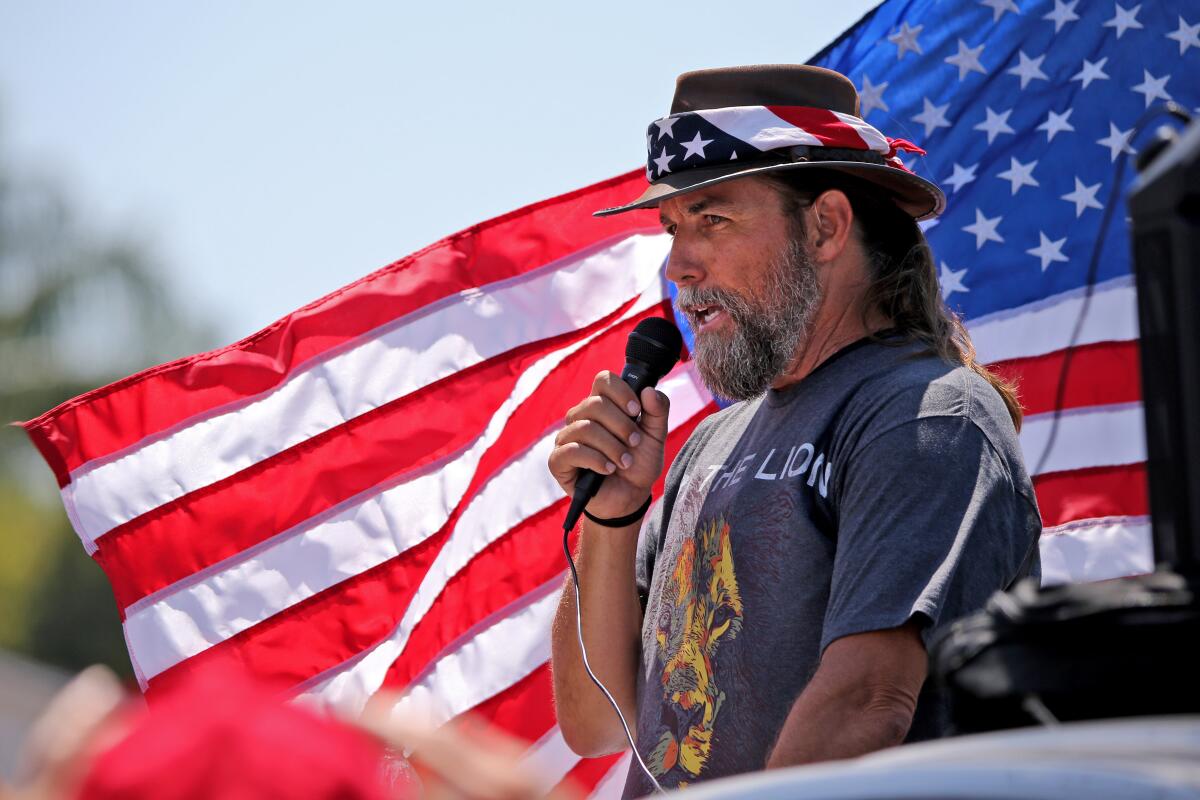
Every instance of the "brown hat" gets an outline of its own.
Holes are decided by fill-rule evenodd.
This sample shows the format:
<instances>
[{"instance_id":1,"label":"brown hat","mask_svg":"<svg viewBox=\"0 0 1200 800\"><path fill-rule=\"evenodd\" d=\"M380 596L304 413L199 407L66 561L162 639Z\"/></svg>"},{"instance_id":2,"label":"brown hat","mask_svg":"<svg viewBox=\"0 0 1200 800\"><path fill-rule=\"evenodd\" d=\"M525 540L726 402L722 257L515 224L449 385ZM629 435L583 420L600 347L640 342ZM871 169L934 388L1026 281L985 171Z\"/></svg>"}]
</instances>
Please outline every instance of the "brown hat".
<instances>
[{"instance_id":1,"label":"brown hat","mask_svg":"<svg viewBox=\"0 0 1200 800\"><path fill-rule=\"evenodd\" d=\"M850 80L837 72L809 65L760 65L692 71L679 76L670 115L650 124L647 137L649 186L639 198L627 204L594 212L599 217L657 205L661 200L719 182L760 173L796 169L823 169L847 173L879 186L900 208L918 220L936 216L945 208L945 194L933 183L909 171L896 155L901 150L925 155L923 150L907 141L886 137L859 117L858 93Z\"/></svg>"}]
</instances>

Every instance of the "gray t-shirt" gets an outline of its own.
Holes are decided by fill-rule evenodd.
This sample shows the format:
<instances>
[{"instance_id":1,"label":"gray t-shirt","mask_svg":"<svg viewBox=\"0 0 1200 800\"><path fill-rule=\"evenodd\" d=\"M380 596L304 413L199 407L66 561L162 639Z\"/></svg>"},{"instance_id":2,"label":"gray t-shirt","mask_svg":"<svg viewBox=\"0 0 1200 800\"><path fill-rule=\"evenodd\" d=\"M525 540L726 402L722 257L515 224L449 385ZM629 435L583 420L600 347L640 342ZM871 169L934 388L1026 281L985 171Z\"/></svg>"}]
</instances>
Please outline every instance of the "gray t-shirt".
<instances>
[{"instance_id":1,"label":"gray t-shirt","mask_svg":"<svg viewBox=\"0 0 1200 800\"><path fill-rule=\"evenodd\" d=\"M826 645L846 635L896 627L917 617L927 644L932 631L977 608L1016 577L1032 547L1032 575L1040 572L1035 550L1041 523L1012 422L998 393L974 371L947 363L914 344L863 340L842 350L798 384L715 413L698 427L669 469L663 498L646 519L639 545L637 580L646 602L638 683L637 748L665 789L762 768L793 703L815 671ZM909 740L942 736L948 719L944 700L927 687L919 699ZM625 796L647 795L651 786L635 763L625 786Z\"/></svg>"}]
</instances>

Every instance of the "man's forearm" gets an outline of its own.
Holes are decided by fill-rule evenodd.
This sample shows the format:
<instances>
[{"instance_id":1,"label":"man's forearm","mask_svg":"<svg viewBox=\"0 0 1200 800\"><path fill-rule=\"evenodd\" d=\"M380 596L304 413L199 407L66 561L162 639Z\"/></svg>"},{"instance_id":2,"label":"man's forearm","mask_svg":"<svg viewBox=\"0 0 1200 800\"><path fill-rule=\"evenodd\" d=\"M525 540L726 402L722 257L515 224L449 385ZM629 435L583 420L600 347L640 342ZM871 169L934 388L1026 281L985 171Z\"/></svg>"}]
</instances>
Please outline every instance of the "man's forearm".
<instances>
[{"instance_id":1,"label":"man's forearm","mask_svg":"<svg viewBox=\"0 0 1200 800\"><path fill-rule=\"evenodd\" d=\"M912 716L901 699L873 696L868 690L857 696L831 694L810 685L792 707L766 765L770 769L859 756L901 743L908 731Z\"/></svg>"},{"instance_id":2,"label":"man's forearm","mask_svg":"<svg viewBox=\"0 0 1200 800\"><path fill-rule=\"evenodd\" d=\"M576 559L580 580L584 640L592 669L616 699L631 725L636 711L635 684L640 641L641 609L635 585L634 564L638 525L622 529L603 528L584 521ZM593 756L624 748L624 733L609 703L587 676L578 647L574 589L568 574L554 623L552 637L552 663L556 711L565 740L578 754Z\"/></svg>"},{"instance_id":3,"label":"man's forearm","mask_svg":"<svg viewBox=\"0 0 1200 800\"><path fill-rule=\"evenodd\" d=\"M815 674L791 708L766 766L774 768L854 757L899 744L904 740L912 721L920 689L926 677L927 658L916 621L900 627L844 637L829 645Z\"/></svg>"}]
</instances>

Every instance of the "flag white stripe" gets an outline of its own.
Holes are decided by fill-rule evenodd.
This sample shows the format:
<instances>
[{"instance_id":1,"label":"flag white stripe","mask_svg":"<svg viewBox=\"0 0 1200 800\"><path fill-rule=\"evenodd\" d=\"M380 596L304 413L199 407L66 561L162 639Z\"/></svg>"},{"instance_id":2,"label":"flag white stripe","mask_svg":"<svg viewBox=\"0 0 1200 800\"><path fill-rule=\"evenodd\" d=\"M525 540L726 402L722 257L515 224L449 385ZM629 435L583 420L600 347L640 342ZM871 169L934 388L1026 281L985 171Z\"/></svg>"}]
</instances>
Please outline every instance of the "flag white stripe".
<instances>
[{"instance_id":1,"label":"flag white stripe","mask_svg":"<svg viewBox=\"0 0 1200 800\"><path fill-rule=\"evenodd\" d=\"M1077 521L1044 529L1040 543L1043 585L1053 585L1071 582L1095 581L1147 573L1153 570L1154 565L1151 522L1147 516L1113 517Z\"/></svg>"},{"instance_id":2,"label":"flag white stripe","mask_svg":"<svg viewBox=\"0 0 1200 800\"><path fill-rule=\"evenodd\" d=\"M980 317L966 323L980 361L986 363L1043 355L1068 347L1084 301L1084 290L1078 289L1043 299L1038 302ZM1139 337L1135 291L1131 277L1121 277L1097 285L1094 290L1089 309L1076 344L1083 345L1106 341L1131 341Z\"/></svg>"},{"instance_id":3,"label":"flag white stripe","mask_svg":"<svg viewBox=\"0 0 1200 800\"><path fill-rule=\"evenodd\" d=\"M1040 473L1048 473L1102 466L1111 466L1139 463L1146 460L1143 410L1140 403L1132 403L1068 409L1060 413L1052 449ZM1025 417L1020 436L1020 440L1027 468L1033 473L1041 461L1054 425L1054 412Z\"/></svg>"},{"instance_id":4,"label":"flag white stripe","mask_svg":"<svg viewBox=\"0 0 1200 800\"><path fill-rule=\"evenodd\" d=\"M632 754L628 751L613 765L600 782L597 783L592 793L589 797L593 800L619 800L622 795L627 776L632 760Z\"/></svg>"},{"instance_id":5,"label":"flag white stripe","mask_svg":"<svg viewBox=\"0 0 1200 800\"><path fill-rule=\"evenodd\" d=\"M437 659L420 678L411 684L392 710L393 715L404 718L408 723L435 727L511 687L550 659L550 627L557 605L562 579L561 574L525 597L523 606L462 643L458 649Z\"/></svg>"},{"instance_id":6,"label":"flag white stripe","mask_svg":"<svg viewBox=\"0 0 1200 800\"><path fill-rule=\"evenodd\" d=\"M549 353L526 370L479 437L450 460L429 466L400 484L382 491L380 486L249 551L133 604L126 613L125 636L146 680L330 586L393 558L439 530L462 498L483 453L496 441L511 415L561 362L602 334L602 330L587 338ZM509 494L492 511L487 532L492 538L508 530L494 528L499 519L512 518L510 527L529 515L525 491L549 482L540 495L536 490L528 493L530 498L552 493L547 505L562 494L544 468L551 434L514 463L535 465L521 473L508 466L493 479ZM629 319L663 301L662 284L655 281L620 319ZM460 525L453 540L472 529ZM480 549L488 544L476 536L472 541Z\"/></svg>"},{"instance_id":7,"label":"flag white stripe","mask_svg":"<svg viewBox=\"0 0 1200 800\"><path fill-rule=\"evenodd\" d=\"M362 708L368 698L379 689L388 669L403 649L412 630L432 605L447 583L469 560L471 546L457 544L457 529L455 535L435 560L412 599L402 620L388 638L365 653L320 680L305 693L338 708L355 710ZM672 430L687 423L711 403L711 398L698 377L691 362L687 362L662 381L658 387L671 399L670 426ZM504 514L503 494L495 493L498 503L489 513ZM481 520L486 518L481 506Z\"/></svg>"},{"instance_id":8,"label":"flag white stripe","mask_svg":"<svg viewBox=\"0 0 1200 800\"><path fill-rule=\"evenodd\" d=\"M815 136L782 119L762 106L746 106L696 111L700 116L719 129L763 151L789 146L804 145L820 146L823 142Z\"/></svg>"},{"instance_id":9,"label":"flag white stripe","mask_svg":"<svg viewBox=\"0 0 1200 800\"><path fill-rule=\"evenodd\" d=\"M521 767L537 781L543 794L548 794L582 760L567 745L559 727L556 725L528 750L519 762Z\"/></svg>"},{"instance_id":10,"label":"flag white stripe","mask_svg":"<svg viewBox=\"0 0 1200 800\"><path fill-rule=\"evenodd\" d=\"M63 491L64 502L75 509L81 537L90 550L102 534L163 504L229 476L294 445L451 374L522 345L573 331L599 320L662 278L659 273L671 243L666 235L633 235L615 244L519 277L462 293L431 311L423 309L373 334L360 343L293 374L285 383L254 401L197 422L114 458L78 468Z\"/></svg>"}]
</instances>

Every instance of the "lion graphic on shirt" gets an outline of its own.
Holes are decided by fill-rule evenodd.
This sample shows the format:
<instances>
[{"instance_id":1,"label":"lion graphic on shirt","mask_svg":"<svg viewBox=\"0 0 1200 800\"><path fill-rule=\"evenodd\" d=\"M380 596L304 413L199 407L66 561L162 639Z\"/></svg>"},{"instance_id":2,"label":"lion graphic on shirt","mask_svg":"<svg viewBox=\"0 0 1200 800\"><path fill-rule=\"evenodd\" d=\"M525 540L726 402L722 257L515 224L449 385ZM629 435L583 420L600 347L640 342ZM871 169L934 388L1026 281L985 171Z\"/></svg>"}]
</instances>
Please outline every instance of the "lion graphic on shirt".
<instances>
[{"instance_id":1,"label":"lion graphic on shirt","mask_svg":"<svg viewBox=\"0 0 1200 800\"><path fill-rule=\"evenodd\" d=\"M661 685L665 702L660 736L647 762L658 778L678 768L681 787L700 774L711 754L714 725L726 697L713 670L713 660L723 641L734 639L741 629L743 608L733 564L729 526L722 518L701 526L696 535L684 541L664 592L655 628L659 661L662 665Z\"/></svg>"}]
</instances>

